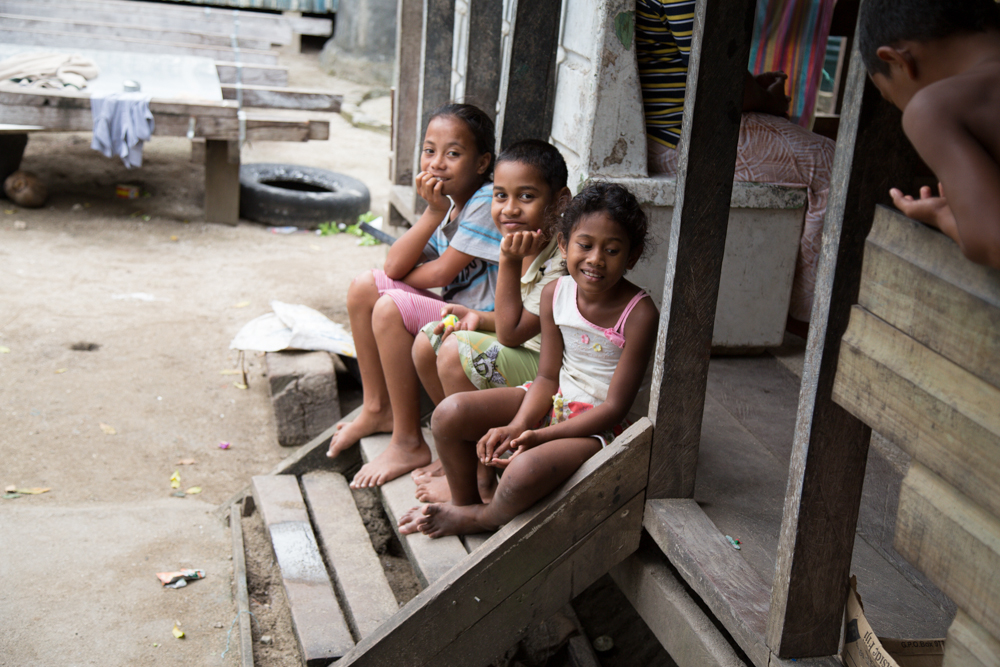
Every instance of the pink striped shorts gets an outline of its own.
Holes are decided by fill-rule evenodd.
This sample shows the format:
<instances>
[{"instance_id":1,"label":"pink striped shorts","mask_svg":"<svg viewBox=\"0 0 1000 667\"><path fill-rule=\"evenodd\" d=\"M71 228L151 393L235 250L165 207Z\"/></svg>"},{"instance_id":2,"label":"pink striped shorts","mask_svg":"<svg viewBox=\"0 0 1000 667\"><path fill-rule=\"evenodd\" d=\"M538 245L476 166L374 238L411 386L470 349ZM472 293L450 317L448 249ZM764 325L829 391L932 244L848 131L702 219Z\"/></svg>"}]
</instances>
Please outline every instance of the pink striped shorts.
<instances>
[{"instance_id":1,"label":"pink striped shorts","mask_svg":"<svg viewBox=\"0 0 1000 667\"><path fill-rule=\"evenodd\" d=\"M387 296L392 299L400 313L406 330L412 335L416 336L417 332L427 324L441 319L441 310L445 303L439 296L430 291L412 287L401 281L390 279L382 270L374 269L372 273L374 281L381 296Z\"/></svg>"}]
</instances>

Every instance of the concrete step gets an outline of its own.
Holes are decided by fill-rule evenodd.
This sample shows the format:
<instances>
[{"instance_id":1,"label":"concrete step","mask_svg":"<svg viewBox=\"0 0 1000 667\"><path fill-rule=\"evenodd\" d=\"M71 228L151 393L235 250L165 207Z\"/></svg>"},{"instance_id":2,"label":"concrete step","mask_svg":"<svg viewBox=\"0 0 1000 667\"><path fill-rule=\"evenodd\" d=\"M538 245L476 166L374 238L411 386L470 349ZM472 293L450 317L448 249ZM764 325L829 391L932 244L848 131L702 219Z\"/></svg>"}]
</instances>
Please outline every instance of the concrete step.
<instances>
[{"instance_id":1,"label":"concrete step","mask_svg":"<svg viewBox=\"0 0 1000 667\"><path fill-rule=\"evenodd\" d=\"M263 475L253 477L251 486L255 503L268 530L275 558L279 566L296 636L303 660L308 667L324 665L344 655L353 648L354 642L346 621L338 603L309 520L309 516L296 477L292 475Z\"/></svg>"},{"instance_id":2,"label":"concrete step","mask_svg":"<svg viewBox=\"0 0 1000 667\"><path fill-rule=\"evenodd\" d=\"M422 504L415 498L416 486L410 475L406 474L381 486L379 490L386 513L417 575L425 587L438 579L466 556L468 552L460 539L454 536L432 539L420 533L405 535L399 534L397 525L400 517L412 508ZM360 445L363 460L367 462L373 459L387 448L391 438L390 434L378 434L362 438ZM423 436L434 452L433 438L429 430L425 428Z\"/></svg>"},{"instance_id":3,"label":"concrete step","mask_svg":"<svg viewBox=\"0 0 1000 667\"><path fill-rule=\"evenodd\" d=\"M382 623L396 612L399 607L357 508L346 478L339 473L316 471L302 475L301 484L314 528L331 574L343 610L354 635L360 639L370 634Z\"/></svg>"}]
</instances>

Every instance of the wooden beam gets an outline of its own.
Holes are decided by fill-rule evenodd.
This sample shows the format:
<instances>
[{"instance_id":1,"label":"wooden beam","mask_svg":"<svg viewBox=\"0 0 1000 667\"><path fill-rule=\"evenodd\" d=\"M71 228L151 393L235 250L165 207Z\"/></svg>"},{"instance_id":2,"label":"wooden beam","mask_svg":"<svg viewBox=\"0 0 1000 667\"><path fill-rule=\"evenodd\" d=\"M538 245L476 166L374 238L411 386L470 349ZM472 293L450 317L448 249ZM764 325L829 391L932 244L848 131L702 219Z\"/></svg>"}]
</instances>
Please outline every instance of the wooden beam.
<instances>
[{"instance_id":1,"label":"wooden beam","mask_svg":"<svg viewBox=\"0 0 1000 667\"><path fill-rule=\"evenodd\" d=\"M235 162L231 160L232 151L228 148L230 142L210 139L206 143L205 172L205 221L218 222L234 225L239 221L239 205L240 197L238 148L236 152L237 158Z\"/></svg>"},{"instance_id":2,"label":"wooden beam","mask_svg":"<svg viewBox=\"0 0 1000 667\"><path fill-rule=\"evenodd\" d=\"M239 629L238 647L241 667L253 667L253 647L251 621L252 617L250 611L247 579L245 550L241 519L242 515L242 502L234 502L229 504L229 519L233 549L233 574L235 589L234 596L236 600L239 619L238 625Z\"/></svg>"},{"instance_id":3,"label":"wooden beam","mask_svg":"<svg viewBox=\"0 0 1000 667\"><path fill-rule=\"evenodd\" d=\"M974 503L923 465L914 461L903 481L901 489L894 544L897 551L926 575L973 620L992 636L1000 636L1000 543L1000 519Z\"/></svg>"},{"instance_id":4,"label":"wooden beam","mask_svg":"<svg viewBox=\"0 0 1000 667\"><path fill-rule=\"evenodd\" d=\"M408 664L436 667L442 665L459 665L474 667L490 665L522 637L533 625L550 617L638 547L640 535L643 498L641 492L585 535L468 630L460 634L440 652L426 660Z\"/></svg>"},{"instance_id":5,"label":"wooden beam","mask_svg":"<svg viewBox=\"0 0 1000 667\"><path fill-rule=\"evenodd\" d=\"M975 501L996 515L1000 515L1000 390L938 354L859 306L852 309L850 325L844 335L833 398L847 410Z\"/></svg>"},{"instance_id":6,"label":"wooden beam","mask_svg":"<svg viewBox=\"0 0 1000 667\"><path fill-rule=\"evenodd\" d=\"M203 32L190 29L186 30L168 29L156 26L139 26L127 24L92 20L53 18L20 14L0 13L0 20L6 30L32 30L55 31L92 35L102 38L117 37L140 39L153 42L187 43L232 48L232 36L218 33ZM238 37L237 42L240 49L259 50L270 50L270 42L266 40Z\"/></svg>"},{"instance_id":7,"label":"wooden beam","mask_svg":"<svg viewBox=\"0 0 1000 667\"><path fill-rule=\"evenodd\" d=\"M866 461L870 429L831 400L841 338L847 326L851 305L857 301L864 243L871 226L875 205L886 200L889 186L909 182L907 166L912 164L912 150L901 130L899 114L869 82L857 50L852 51L844 108L835 156L812 313L771 598L767 643L773 653L782 658L801 658L836 654L838 648Z\"/></svg>"},{"instance_id":8,"label":"wooden beam","mask_svg":"<svg viewBox=\"0 0 1000 667\"><path fill-rule=\"evenodd\" d=\"M419 164L416 157L418 142L422 141L420 122L420 63L423 34L423 0L399 0L397 7L396 53L396 71L392 112L392 128L390 166L390 181L394 185L412 188ZM412 209L415 195L411 191L407 208Z\"/></svg>"},{"instance_id":9,"label":"wooden beam","mask_svg":"<svg viewBox=\"0 0 1000 667\"><path fill-rule=\"evenodd\" d=\"M756 666L767 666L770 658L770 652L764 641L769 601L769 587L729 543L694 500L651 500L647 502L643 525L681 576L705 603Z\"/></svg>"},{"instance_id":10,"label":"wooden beam","mask_svg":"<svg viewBox=\"0 0 1000 667\"><path fill-rule=\"evenodd\" d=\"M461 662L428 662L467 633L469 639L488 641L486 633L503 631L491 622L488 627L476 626L480 621L511 599L516 603L519 590L548 568L612 515L628 510L632 519L641 510L628 508L628 504L641 496L644 485L642 474L647 462L651 425L647 419L641 419L607 447L590 459L563 485L550 496L503 527L483 545L422 592L374 633L360 642L354 651L343 659L343 664L388 665L465 664ZM638 543L638 523L634 523L636 534L631 540L607 540L600 549L620 560L631 553L627 548ZM545 600L532 596L524 599L542 604Z\"/></svg>"},{"instance_id":11,"label":"wooden beam","mask_svg":"<svg viewBox=\"0 0 1000 667\"><path fill-rule=\"evenodd\" d=\"M497 118L497 134L501 150L520 140L529 139L548 140L551 131L555 94L555 66L561 5L561 0L512 0L514 19L510 27L511 45L502 66L499 94L501 107Z\"/></svg>"},{"instance_id":12,"label":"wooden beam","mask_svg":"<svg viewBox=\"0 0 1000 667\"><path fill-rule=\"evenodd\" d=\"M938 232L887 207L879 207L867 241L859 304L888 323L970 372L995 386L1000 387L1000 270L972 263L963 256L957 244Z\"/></svg>"},{"instance_id":13,"label":"wooden beam","mask_svg":"<svg viewBox=\"0 0 1000 667\"><path fill-rule=\"evenodd\" d=\"M656 424L649 475L649 498L691 498L693 492L712 338L728 222L745 77L755 2L749 1L698 0L695 8L694 27L678 168L676 196L667 255L667 266L655 361L650 413Z\"/></svg>"},{"instance_id":14,"label":"wooden beam","mask_svg":"<svg viewBox=\"0 0 1000 667\"><path fill-rule=\"evenodd\" d=\"M90 35L54 30L9 30L4 22L0 28L0 42L8 44L39 46L47 46L58 45L60 49L73 48L111 50L142 53L158 53L174 55L192 55L227 61L235 59L233 48L209 45L179 43L141 38ZM278 56L275 51L241 50L239 56L242 62L250 64L263 64L276 65Z\"/></svg>"},{"instance_id":15,"label":"wooden beam","mask_svg":"<svg viewBox=\"0 0 1000 667\"><path fill-rule=\"evenodd\" d=\"M656 548L640 548L637 552L611 570L611 576L678 667L746 667L744 661L740 659L726 637L688 592Z\"/></svg>"},{"instance_id":16,"label":"wooden beam","mask_svg":"<svg viewBox=\"0 0 1000 667\"><path fill-rule=\"evenodd\" d=\"M419 88L417 98L417 114L418 124L414 142L413 164L414 176L419 168L423 134L431 115L436 109L450 101L451 66L454 31L454 22L455 0L422 0L422 31L419 67Z\"/></svg>"},{"instance_id":17,"label":"wooden beam","mask_svg":"<svg viewBox=\"0 0 1000 667\"><path fill-rule=\"evenodd\" d=\"M336 112L340 111L343 98L342 95L321 91L264 86L243 85L243 105L250 107L281 108L287 109L318 110ZM233 84L221 84L223 98L227 100L236 100L238 95L237 86Z\"/></svg>"},{"instance_id":18,"label":"wooden beam","mask_svg":"<svg viewBox=\"0 0 1000 667\"><path fill-rule=\"evenodd\" d=\"M469 33L466 76L465 74L465 102L479 107L492 118L496 120L502 65L501 43L503 12L503 3L492 0L469 0Z\"/></svg>"}]
</instances>

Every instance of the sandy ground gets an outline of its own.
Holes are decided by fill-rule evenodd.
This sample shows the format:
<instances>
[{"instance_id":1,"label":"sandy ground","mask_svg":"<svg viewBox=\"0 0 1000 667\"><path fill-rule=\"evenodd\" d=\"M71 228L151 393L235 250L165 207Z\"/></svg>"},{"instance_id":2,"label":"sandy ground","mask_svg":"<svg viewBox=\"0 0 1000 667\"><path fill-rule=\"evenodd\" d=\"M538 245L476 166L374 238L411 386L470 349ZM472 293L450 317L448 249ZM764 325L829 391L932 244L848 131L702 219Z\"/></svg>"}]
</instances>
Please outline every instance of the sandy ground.
<instances>
[{"instance_id":1,"label":"sandy ground","mask_svg":"<svg viewBox=\"0 0 1000 667\"><path fill-rule=\"evenodd\" d=\"M236 665L237 650L221 657L235 613L231 590L230 529L210 512L258 474L266 472L291 452L277 444L261 356L249 356L249 390L234 387L235 354L227 346L242 324L267 311L272 300L309 305L346 324L345 291L351 277L384 261L385 247L359 248L353 236L276 235L257 224L205 224L202 219L204 168L191 162L188 140L156 137L146 145L143 168L132 172L89 149L89 134L33 135L21 166L46 180L52 194L44 209L26 210L0 202L0 485L51 488L47 493L0 500L0 619L0 665L56 664L75 665ZM389 135L355 128L333 115L329 142L260 143L244 148L242 162L285 162L326 168L360 178L371 190L373 211L385 212ZM291 84L361 94L364 88L325 77L309 57L295 57ZM183 567L204 568L208 577L179 590L162 589L154 574ZM116 183L138 183L149 196L131 202L113 198ZM179 470L181 490L200 486L201 494L173 498L170 477ZM367 113L386 115L389 105L385 99L366 103ZM187 635L180 641L170 633L176 621Z\"/></svg>"}]
</instances>

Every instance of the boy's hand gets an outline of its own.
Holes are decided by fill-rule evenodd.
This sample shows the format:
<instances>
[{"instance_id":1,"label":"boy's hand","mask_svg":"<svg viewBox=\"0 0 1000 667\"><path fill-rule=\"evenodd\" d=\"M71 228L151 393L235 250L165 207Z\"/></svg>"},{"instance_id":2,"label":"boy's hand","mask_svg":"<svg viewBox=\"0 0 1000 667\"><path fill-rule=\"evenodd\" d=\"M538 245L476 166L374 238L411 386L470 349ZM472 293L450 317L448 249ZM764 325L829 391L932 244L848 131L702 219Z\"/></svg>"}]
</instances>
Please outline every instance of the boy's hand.
<instances>
[{"instance_id":1,"label":"boy's hand","mask_svg":"<svg viewBox=\"0 0 1000 667\"><path fill-rule=\"evenodd\" d=\"M439 214L446 214L450 206L450 201L443 192L443 182L428 172L419 172L415 179L415 185L418 195L427 201L429 208Z\"/></svg>"},{"instance_id":2,"label":"boy's hand","mask_svg":"<svg viewBox=\"0 0 1000 667\"><path fill-rule=\"evenodd\" d=\"M918 200L909 195L904 195L898 188L892 188L890 192L893 202L906 216L938 229L953 238L949 231L956 228L954 215L946 199L943 185L938 183L940 196L934 196L930 186L921 187Z\"/></svg>"},{"instance_id":3,"label":"boy's hand","mask_svg":"<svg viewBox=\"0 0 1000 667\"><path fill-rule=\"evenodd\" d=\"M474 331L478 329L481 320L479 312L468 308L459 304L446 304L441 311L442 318L452 314L459 319L454 325L447 324L443 321L438 323L434 329L434 333L440 335L444 338L455 330L463 330Z\"/></svg>"},{"instance_id":4,"label":"boy's hand","mask_svg":"<svg viewBox=\"0 0 1000 667\"><path fill-rule=\"evenodd\" d=\"M544 236L541 230L533 231L518 231L503 237L500 248L502 256L511 259L522 259L529 256L536 255L542 250L547 239Z\"/></svg>"}]
</instances>

